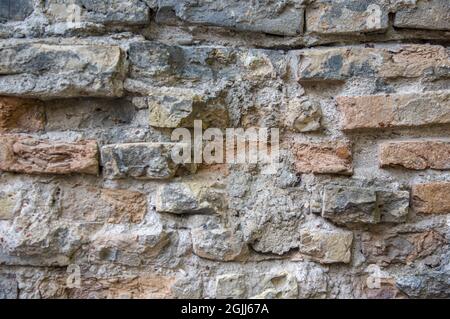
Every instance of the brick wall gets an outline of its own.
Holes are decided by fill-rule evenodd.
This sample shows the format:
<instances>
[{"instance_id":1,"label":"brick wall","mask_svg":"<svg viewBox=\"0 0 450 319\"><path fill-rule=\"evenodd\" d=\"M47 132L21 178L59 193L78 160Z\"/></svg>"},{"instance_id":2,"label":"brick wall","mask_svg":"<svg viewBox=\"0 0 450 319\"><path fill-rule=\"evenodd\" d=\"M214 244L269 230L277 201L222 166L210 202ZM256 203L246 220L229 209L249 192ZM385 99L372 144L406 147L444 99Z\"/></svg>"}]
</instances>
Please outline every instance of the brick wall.
<instances>
[{"instance_id":1,"label":"brick wall","mask_svg":"<svg viewBox=\"0 0 450 319\"><path fill-rule=\"evenodd\" d=\"M248 298L406 298L450 296L450 136L450 2L446 0L262 0L258 1L54 0L0 1L0 298ZM260 164L177 164L171 157L173 128L192 128L195 120L202 120L205 127L226 128L268 127L280 129L281 164L276 174L264 175Z\"/></svg>"}]
</instances>

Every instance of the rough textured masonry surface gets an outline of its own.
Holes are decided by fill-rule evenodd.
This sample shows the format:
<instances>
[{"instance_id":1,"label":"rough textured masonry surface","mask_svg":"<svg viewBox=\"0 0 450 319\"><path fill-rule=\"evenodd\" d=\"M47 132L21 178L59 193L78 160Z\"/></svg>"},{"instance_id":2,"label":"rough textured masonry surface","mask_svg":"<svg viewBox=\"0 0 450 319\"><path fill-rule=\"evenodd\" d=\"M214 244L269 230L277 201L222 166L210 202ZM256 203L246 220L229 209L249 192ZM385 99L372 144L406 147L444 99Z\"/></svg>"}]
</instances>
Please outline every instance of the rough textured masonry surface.
<instances>
[{"instance_id":1,"label":"rough textured masonry surface","mask_svg":"<svg viewBox=\"0 0 450 319\"><path fill-rule=\"evenodd\" d=\"M255 1L159 0L0 0L0 298L450 298L450 4L449 0L263 0ZM170 155L173 148L172 129L180 127L192 129L195 120L203 120L203 128L280 128L280 165L274 175L263 174L262 164L175 164Z\"/></svg>"}]
</instances>

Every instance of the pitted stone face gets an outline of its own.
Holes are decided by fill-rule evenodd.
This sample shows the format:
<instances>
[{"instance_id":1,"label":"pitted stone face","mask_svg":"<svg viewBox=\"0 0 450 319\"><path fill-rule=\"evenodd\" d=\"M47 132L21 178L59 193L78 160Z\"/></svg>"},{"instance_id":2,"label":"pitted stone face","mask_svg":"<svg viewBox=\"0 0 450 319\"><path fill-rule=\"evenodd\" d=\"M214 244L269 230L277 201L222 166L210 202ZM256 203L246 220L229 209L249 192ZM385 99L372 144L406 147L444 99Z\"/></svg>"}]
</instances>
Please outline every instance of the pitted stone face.
<instances>
[{"instance_id":1,"label":"pitted stone face","mask_svg":"<svg viewBox=\"0 0 450 319\"><path fill-rule=\"evenodd\" d=\"M7 21L21 21L26 19L33 11L33 0L0 0L0 22Z\"/></svg>"},{"instance_id":2,"label":"pitted stone face","mask_svg":"<svg viewBox=\"0 0 450 319\"><path fill-rule=\"evenodd\" d=\"M346 299L383 298L450 298L450 0L0 0L0 299L155 298L246 298L257 299L280 298Z\"/></svg>"}]
</instances>

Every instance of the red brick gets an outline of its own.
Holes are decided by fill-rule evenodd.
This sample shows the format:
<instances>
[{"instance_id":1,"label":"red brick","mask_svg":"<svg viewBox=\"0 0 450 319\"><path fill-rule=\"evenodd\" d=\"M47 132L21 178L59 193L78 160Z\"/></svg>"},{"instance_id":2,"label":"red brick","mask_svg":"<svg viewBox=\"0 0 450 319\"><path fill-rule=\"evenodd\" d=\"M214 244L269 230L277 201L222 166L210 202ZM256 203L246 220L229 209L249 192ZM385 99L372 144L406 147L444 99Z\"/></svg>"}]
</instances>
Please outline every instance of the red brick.
<instances>
[{"instance_id":1,"label":"red brick","mask_svg":"<svg viewBox=\"0 0 450 319\"><path fill-rule=\"evenodd\" d=\"M379 158L381 167L402 167L415 170L433 169L446 170L450 169L450 141L440 140L429 140L427 141L403 141L382 143L379 148Z\"/></svg>"},{"instance_id":2,"label":"red brick","mask_svg":"<svg viewBox=\"0 0 450 319\"><path fill-rule=\"evenodd\" d=\"M44 129L45 121L45 117L43 104L41 101L33 99L24 99L9 97L0 97L0 132L36 132Z\"/></svg>"},{"instance_id":3,"label":"red brick","mask_svg":"<svg viewBox=\"0 0 450 319\"><path fill-rule=\"evenodd\" d=\"M336 142L328 142L319 144L311 143L293 144L293 152L295 159L295 167L298 172L305 173L338 174L351 175L353 171L352 162L352 154L350 145L346 143Z\"/></svg>"},{"instance_id":4,"label":"red brick","mask_svg":"<svg viewBox=\"0 0 450 319\"><path fill-rule=\"evenodd\" d=\"M95 175L99 173L98 152L97 142L89 140L70 143L36 139L29 136L21 135L6 134L0 136L0 170L10 172L33 174L45 173L56 174L82 173Z\"/></svg>"},{"instance_id":5,"label":"red brick","mask_svg":"<svg viewBox=\"0 0 450 319\"><path fill-rule=\"evenodd\" d=\"M342 129L346 130L393 127L410 127L437 124L445 124L450 123L450 91L435 91L437 92L390 95L347 96L341 96L336 99L338 107L342 115Z\"/></svg>"},{"instance_id":6,"label":"red brick","mask_svg":"<svg viewBox=\"0 0 450 319\"><path fill-rule=\"evenodd\" d=\"M450 213L450 182L436 182L432 183L420 184L412 186L412 206L414 210L418 213L429 214L439 214Z\"/></svg>"}]
</instances>

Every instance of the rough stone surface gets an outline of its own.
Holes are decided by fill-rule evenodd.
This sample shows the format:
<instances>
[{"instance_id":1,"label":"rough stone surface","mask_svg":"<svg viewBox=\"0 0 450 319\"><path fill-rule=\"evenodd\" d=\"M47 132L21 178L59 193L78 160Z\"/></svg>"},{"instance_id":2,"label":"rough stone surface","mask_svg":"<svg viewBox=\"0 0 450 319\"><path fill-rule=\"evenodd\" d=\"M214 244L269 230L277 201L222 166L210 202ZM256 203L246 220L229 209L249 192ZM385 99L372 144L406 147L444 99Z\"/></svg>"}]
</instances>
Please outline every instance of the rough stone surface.
<instances>
[{"instance_id":1,"label":"rough stone surface","mask_svg":"<svg viewBox=\"0 0 450 319\"><path fill-rule=\"evenodd\" d=\"M439 255L441 251L445 248L448 242L442 233L432 230L410 230L406 232L400 231L398 235L390 232L372 235L364 235L361 246L361 251L368 262L382 265L395 264L410 264L416 261L422 260L427 265L432 265L436 266L441 262L437 261L433 261L432 255Z\"/></svg>"},{"instance_id":2,"label":"rough stone surface","mask_svg":"<svg viewBox=\"0 0 450 319\"><path fill-rule=\"evenodd\" d=\"M390 95L348 96L342 96L337 98L338 107L342 114L342 128L346 130L375 128L404 127L439 124L446 124L450 122L450 93L446 91L420 94Z\"/></svg>"},{"instance_id":3,"label":"rough stone surface","mask_svg":"<svg viewBox=\"0 0 450 319\"><path fill-rule=\"evenodd\" d=\"M7 97L0 97L0 132L36 132L44 129L45 121L45 115L43 105L39 100L20 99Z\"/></svg>"},{"instance_id":4,"label":"rough stone surface","mask_svg":"<svg viewBox=\"0 0 450 319\"><path fill-rule=\"evenodd\" d=\"M10 172L14 172L32 174L38 174L42 173L49 174L66 174L75 173L92 174L97 175L99 171L98 154L97 142L90 140L71 143L36 139L28 136L16 135L6 135L0 136L0 147L1 151L0 166L0 170Z\"/></svg>"},{"instance_id":5,"label":"rough stone surface","mask_svg":"<svg viewBox=\"0 0 450 319\"><path fill-rule=\"evenodd\" d=\"M102 147L102 164L104 168L104 174L109 178L115 179L129 177L137 179L167 179L174 176L178 165L172 162L171 153L174 143L132 143L128 144L109 145Z\"/></svg>"},{"instance_id":6,"label":"rough stone surface","mask_svg":"<svg viewBox=\"0 0 450 319\"><path fill-rule=\"evenodd\" d=\"M212 260L227 261L232 261L243 255L246 251L245 246L240 235L241 234L234 234L231 230L218 227L216 228L211 228L215 226L204 225L191 231L193 246L193 250L196 255L200 257Z\"/></svg>"},{"instance_id":7,"label":"rough stone surface","mask_svg":"<svg viewBox=\"0 0 450 319\"><path fill-rule=\"evenodd\" d=\"M228 115L225 109L219 106L215 108L212 104L208 106L207 99L201 92L197 92L193 90L187 90L167 88L156 89L150 91L145 103L148 104L150 114L149 119L149 123L151 126L163 128L192 127L194 120L202 120L204 125L210 125L213 127L222 127L226 126L227 119Z\"/></svg>"},{"instance_id":8,"label":"rough stone surface","mask_svg":"<svg viewBox=\"0 0 450 319\"><path fill-rule=\"evenodd\" d=\"M382 0L371 0L367 1L349 0L320 0L316 2L306 10L306 27L308 31L317 33L328 34L339 34L376 32L382 31L388 28L388 12L385 7L388 1Z\"/></svg>"},{"instance_id":9,"label":"rough stone surface","mask_svg":"<svg viewBox=\"0 0 450 319\"><path fill-rule=\"evenodd\" d=\"M143 1L133 0L129 1L113 0L102 1L90 0L77 0L66 3L56 0L45 1L44 12L49 19L54 23L62 22L67 23L97 23L111 25L144 25L149 22L149 10Z\"/></svg>"},{"instance_id":10,"label":"rough stone surface","mask_svg":"<svg viewBox=\"0 0 450 319\"><path fill-rule=\"evenodd\" d=\"M163 10L160 16L159 22L164 22L164 12L168 10L173 10L176 16L182 20L190 23L197 24L212 25L235 29L241 31L249 31L262 32L279 35L295 35L302 32L304 13L301 0L290 0L279 2L280 3L266 0L253 4L236 0L228 0L218 3L205 1L201 2L189 1L180 1L166 0L159 3L159 10Z\"/></svg>"},{"instance_id":11,"label":"rough stone surface","mask_svg":"<svg viewBox=\"0 0 450 319\"><path fill-rule=\"evenodd\" d=\"M404 222L407 220L410 209L410 195L409 191L390 191L382 190L377 192L377 199L380 209L381 218L381 222L386 222L397 223Z\"/></svg>"},{"instance_id":12,"label":"rough stone surface","mask_svg":"<svg viewBox=\"0 0 450 319\"><path fill-rule=\"evenodd\" d=\"M430 183L414 185L412 188L412 205L414 210L419 213L428 214L450 213L450 183L446 182L437 182L435 183Z\"/></svg>"},{"instance_id":13,"label":"rough stone surface","mask_svg":"<svg viewBox=\"0 0 450 319\"><path fill-rule=\"evenodd\" d=\"M450 142L443 140L432 140L428 141L411 141L389 142L382 143L380 146L380 167L403 167L409 169L420 170L429 169L446 170L450 169Z\"/></svg>"},{"instance_id":14,"label":"rough stone surface","mask_svg":"<svg viewBox=\"0 0 450 319\"><path fill-rule=\"evenodd\" d=\"M129 228L123 225L117 225L113 227L106 227L95 234L92 239L92 244L89 253L89 260L94 263L114 263L128 266L137 267L146 262L153 257L158 255L161 251L169 242L167 235L160 225L148 225L144 228L135 230Z\"/></svg>"},{"instance_id":15,"label":"rough stone surface","mask_svg":"<svg viewBox=\"0 0 450 319\"><path fill-rule=\"evenodd\" d=\"M300 244L299 251L304 254L310 256L313 260L317 260L322 263L328 264L335 263L349 263L351 259L351 254L353 238L353 233L349 231L339 230L332 230L315 228L317 229L312 229L302 230L300 233Z\"/></svg>"},{"instance_id":16,"label":"rough stone surface","mask_svg":"<svg viewBox=\"0 0 450 319\"><path fill-rule=\"evenodd\" d=\"M326 186L320 197L320 192L313 192L310 204L310 210L312 213L319 214L335 223L344 225L365 224L376 224L381 222L398 223L406 222L409 212L409 207L410 195L408 191L395 190L349 186L342 186L335 185L331 186Z\"/></svg>"},{"instance_id":17,"label":"rough stone surface","mask_svg":"<svg viewBox=\"0 0 450 319\"><path fill-rule=\"evenodd\" d=\"M0 22L7 21L20 21L25 19L33 12L34 8L32 0L3 0L0 4Z\"/></svg>"},{"instance_id":18,"label":"rough stone surface","mask_svg":"<svg viewBox=\"0 0 450 319\"><path fill-rule=\"evenodd\" d=\"M387 79L400 78L415 78L423 76L438 78L449 76L450 64L448 51L445 47L430 45L402 45L390 48L380 47L371 48L369 47L352 47L317 49L312 49L295 51L291 54L296 57L294 65L294 71L299 81L341 81L355 77L369 77L376 76Z\"/></svg>"},{"instance_id":19,"label":"rough stone surface","mask_svg":"<svg viewBox=\"0 0 450 319\"><path fill-rule=\"evenodd\" d=\"M18 290L17 283L13 277L12 277L4 275L0 276L0 299L17 299L18 295Z\"/></svg>"},{"instance_id":20,"label":"rough stone surface","mask_svg":"<svg viewBox=\"0 0 450 319\"><path fill-rule=\"evenodd\" d=\"M139 192L124 190L102 188L90 187L65 187L62 191L62 217L70 219L77 219L81 221L92 222L106 222L114 224L127 223L134 224L142 222L147 212L147 200L145 195Z\"/></svg>"},{"instance_id":21,"label":"rough stone surface","mask_svg":"<svg viewBox=\"0 0 450 319\"><path fill-rule=\"evenodd\" d=\"M322 216L338 223L366 223L371 224L380 222L380 215L379 208L377 204L377 198L375 190L356 188L331 188L327 187L324 191Z\"/></svg>"},{"instance_id":22,"label":"rough stone surface","mask_svg":"<svg viewBox=\"0 0 450 319\"><path fill-rule=\"evenodd\" d=\"M224 207L225 201L223 192L206 183L202 185L203 184L195 183L173 183L162 186L158 189L156 203L156 210L161 213L184 214L210 214L219 213Z\"/></svg>"},{"instance_id":23,"label":"rough stone surface","mask_svg":"<svg viewBox=\"0 0 450 319\"><path fill-rule=\"evenodd\" d=\"M7 95L49 98L62 97L92 96L101 97L112 97L122 95L122 83L121 79L123 71L122 53L119 47L103 45L56 45L36 43L26 43L15 45L0 45L0 94Z\"/></svg>"},{"instance_id":24,"label":"rough stone surface","mask_svg":"<svg viewBox=\"0 0 450 319\"><path fill-rule=\"evenodd\" d=\"M448 0L222 0L0 0L0 299L226 298L276 299L281 298L347 299L364 298L449 298L450 248L449 214L450 62ZM208 161L193 164L171 157L191 138L201 137L193 128L194 120L202 120L204 152L211 152L211 128L217 137L231 127L242 137L250 127L269 129L268 151L280 150L277 165ZM238 148L226 144L224 155Z\"/></svg>"},{"instance_id":25,"label":"rough stone surface","mask_svg":"<svg viewBox=\"0 0 450 319\"><path fill-rule=\"evenodd\" d=\"M225 275L221 275L217 277L216 282L216 289L215 294L217 299L232 299L237 298L235 299L241 298L246 295L247 290L244 276L240 274L227 274Z\"/></svg>"},{"instance_id":26,"label":"rough stone surface","mask_svg":"<svg viewBox=\"0 0 450 319\"><path fill-rule=\"evenodd\" d=\"M337 142L337 143L327 142L329 143L317 144L297 144L293 145L293 151L295 159L295 167L298 172L307 173L332 174L340 174L351 175L353 170L352 161L352 152L349 144Z\"/></svg>"},{"instance_id":27,"label":"rough stone surface","mask_svg":"<svg viewBox=\"0 0 450 319\"><path fill-rule=\"evenodd\" d=\"M399 28L425 29L440 30L450 30L450 5L448 1L444 0L418 0L417 5L411 8L406 8L397 12L395 16L394 25Z\"/></svg>"}]
</instances>

